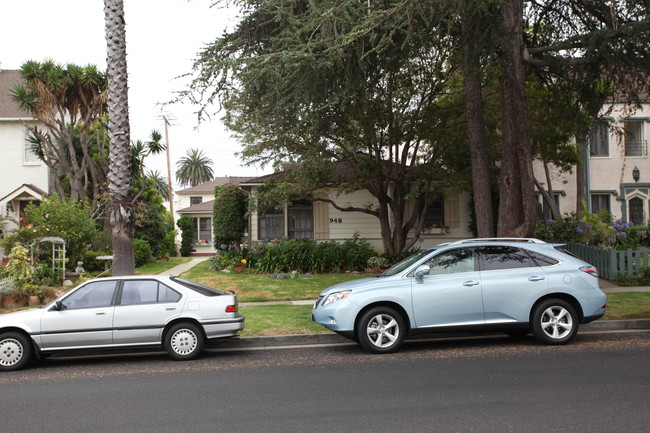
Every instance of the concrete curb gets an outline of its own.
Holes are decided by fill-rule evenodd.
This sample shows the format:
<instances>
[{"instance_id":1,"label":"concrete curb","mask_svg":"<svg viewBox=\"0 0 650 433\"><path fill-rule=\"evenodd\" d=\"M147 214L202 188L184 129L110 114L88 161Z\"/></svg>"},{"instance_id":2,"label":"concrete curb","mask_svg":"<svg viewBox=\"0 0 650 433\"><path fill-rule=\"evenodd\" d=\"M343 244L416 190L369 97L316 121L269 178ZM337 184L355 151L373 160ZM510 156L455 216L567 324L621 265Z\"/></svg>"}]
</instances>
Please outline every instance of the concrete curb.
<instances>
[{"instance_id":1,"label":"concrete curb","mask_svg":"<svg viewBox=\"0 0 650 433\"><path fill-rule=\"evenodd\" d=\"M240 349L300 346L341 344L348 343L353 344L352 341L334 333L324 333L322 334L307 334L268 336L250 337L235 337L231 339L223 340L216 340L214 348L223 349ZM650 329L650 319L639 319L637 320L626 320L596 321L580 326L579 332L591 331L638 330ZM431 334L409 339L413 340L421 338L429 339L434 338L447 338L452 334Z\"/></svg>"}]
</instances>

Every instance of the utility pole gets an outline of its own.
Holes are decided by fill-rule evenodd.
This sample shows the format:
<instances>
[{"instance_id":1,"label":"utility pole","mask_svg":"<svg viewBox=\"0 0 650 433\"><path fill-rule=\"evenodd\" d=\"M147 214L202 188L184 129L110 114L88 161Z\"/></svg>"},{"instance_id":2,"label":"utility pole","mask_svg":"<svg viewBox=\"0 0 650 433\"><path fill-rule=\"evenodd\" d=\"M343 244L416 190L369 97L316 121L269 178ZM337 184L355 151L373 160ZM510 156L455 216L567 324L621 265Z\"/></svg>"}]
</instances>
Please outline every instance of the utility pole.
<instances>
[{"instance_id":1,"label":"utility pole","mask_svg":"<svg viewBox=\"0 0 650 433\"><path fill-rule=\"evenodd\" d=\"M168 130L169 122L166 116L162 115L165 125L165 130L166 152L167 159L168 181L168 192L169 196L170 212L172 216L172 220L174 217L174 213L173 196L171 171L170 154L170 146L169 141Z\"/></svg>"}]
</instances>

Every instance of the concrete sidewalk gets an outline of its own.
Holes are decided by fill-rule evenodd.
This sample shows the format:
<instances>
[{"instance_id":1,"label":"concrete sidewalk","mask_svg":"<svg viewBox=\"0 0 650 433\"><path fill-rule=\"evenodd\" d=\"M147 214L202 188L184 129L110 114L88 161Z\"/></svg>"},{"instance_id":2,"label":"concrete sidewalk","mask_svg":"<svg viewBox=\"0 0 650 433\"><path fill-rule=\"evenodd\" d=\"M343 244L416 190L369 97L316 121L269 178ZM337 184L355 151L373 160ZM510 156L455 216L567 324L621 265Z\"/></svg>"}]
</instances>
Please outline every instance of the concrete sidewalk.
<instances>
[{"instance_id":1,"label":"concrete sidewalk","mask_svg":"<svg viewBox=\"0 0 650 433\"><path fill-rule=\"evenodd\" d=\"M171 268L159 273L159 275L179 276L180 274L189 270L198 264L205 261L211 258L208 256L202 256L200 257L194 257L189 261Z\"/></svg>"}]
</instances>

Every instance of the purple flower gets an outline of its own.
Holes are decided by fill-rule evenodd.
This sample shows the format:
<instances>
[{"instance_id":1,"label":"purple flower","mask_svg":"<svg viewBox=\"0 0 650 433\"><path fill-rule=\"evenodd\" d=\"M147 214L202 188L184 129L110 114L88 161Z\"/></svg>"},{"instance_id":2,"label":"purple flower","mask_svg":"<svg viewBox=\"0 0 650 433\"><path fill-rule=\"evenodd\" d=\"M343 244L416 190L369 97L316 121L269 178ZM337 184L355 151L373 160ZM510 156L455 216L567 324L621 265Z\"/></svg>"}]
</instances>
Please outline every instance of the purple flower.
<instances>
[{"instance_id":1,"label":"purple flower","mask_svg":"<svg viewBox=\"0 0 650 433\"><path fill-rule=\"evenodd\" d=\"M554 220L550 218L546 220L546 224L549 224L554 223Z\"/></svg>"},{"instance_id":2,"label":"purple flower","mask_svg":"<svg viewBox=\"0 0 650 433\"><path fill-rule=\"evenodd\" d=\"M627 233L622 231L620 231L616 233L616 236L620 238L625 239L627 237Z\"/></svg>"},{"instance_id":3,"label":"purple flower","mask_svg":"<svg viewBox=\"0 0 650 433\"><path fill-rule=\"evenodd\" d=\"M584 232L582 227L581 226L577 226L573 229L575 229L575 231L581 234Z\"/></svg>"}]
</instances>

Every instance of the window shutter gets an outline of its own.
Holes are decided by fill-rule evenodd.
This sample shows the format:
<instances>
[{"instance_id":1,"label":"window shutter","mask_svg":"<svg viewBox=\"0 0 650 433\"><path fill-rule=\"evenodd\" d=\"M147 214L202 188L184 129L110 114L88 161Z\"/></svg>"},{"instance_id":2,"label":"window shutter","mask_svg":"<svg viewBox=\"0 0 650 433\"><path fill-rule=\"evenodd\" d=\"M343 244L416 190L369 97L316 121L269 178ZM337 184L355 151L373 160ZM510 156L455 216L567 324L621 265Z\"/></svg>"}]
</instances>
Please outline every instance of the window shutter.
<instances>
[{"instance_id":1,"label":"window shutter","mask_svg":"<svg viewBox=\"0 0 650 433\"><path fill-rule=\"evenodd\" d=\"M327 202L314 201L313 204L314 237L315 240L325 240L329 239L328 204Z\"/></svg>"},{"instance_id":2,"label":"window shutter","mask_svg":"<svg viewBox=\"0 0 650 433\"><path fill-rule=\"evenodd\" d=\"M451 192L445 195L445 201L444 208L445 216L444 214L445 225L451 228L456 228L460 227L459 201L459 197L457 192Z\"/></svg>"}]
</instances>

